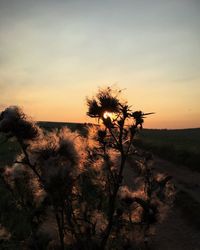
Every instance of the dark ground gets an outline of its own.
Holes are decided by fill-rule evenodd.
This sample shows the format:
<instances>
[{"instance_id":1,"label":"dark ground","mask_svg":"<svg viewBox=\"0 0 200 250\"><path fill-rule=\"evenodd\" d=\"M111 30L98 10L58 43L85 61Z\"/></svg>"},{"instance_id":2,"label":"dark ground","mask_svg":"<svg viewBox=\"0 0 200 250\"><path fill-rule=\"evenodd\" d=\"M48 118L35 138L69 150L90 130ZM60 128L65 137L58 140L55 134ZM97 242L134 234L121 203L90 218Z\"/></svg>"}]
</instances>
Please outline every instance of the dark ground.
<instances>
[{"instance_id":1,"label":"dark ground","mask_svg":"<svg viewBox=\"0 0 200 250\"><path fill-rule=\"evenodd\" d=\"M157 173L165 173L171 175L176 189L176 195L174 204L164 220L157 227L155 234L152 238L151 244L151 249L158 250L200 250L200 166L200 162L199 158L200 152L200 129L195 129L191 130L181 130L177 131L159 130L144 130L139 146L144 146L143 149L148 150L150 149L154 154L153 166ZM12 141L4 143L3 144L4 138L0 137L0 167L11 164L19 150L18 145ZM67 125L72 128L72 130L78 129L82 131L84 128L84 124L48 123L42 123L41 125L47 129L51 129L57 127L62 127L63 125ZM125 183L131 188L134 176L133 170L130 166L126 169L125 176ZM189 161L190 165L186 165ZM187 157L184 158L185 153ZM163 157L158 157L158 155Z\"/></svg>"},{"instance_id":2,"label":"dark ground","mask_svg":"<svg viewBox=\"0 0 200 250\"><path fill-rule=\"evenodd\" d=\"M153 163L153 167L157 173L163 173L172 176L176 191L174 204L169 210L166 216L161 223L159 223L156 227L155 235L152 238L150 245L151 250L200 250L200 218L199 214L200 210L200 173L198 172L192 171L188 168L184 166L179 166L174 164L170 162L154 156ZM132 185L134 176L134 170L129 165L125 172L125 182L131 189Z\"/></svg>"}]
</instances>

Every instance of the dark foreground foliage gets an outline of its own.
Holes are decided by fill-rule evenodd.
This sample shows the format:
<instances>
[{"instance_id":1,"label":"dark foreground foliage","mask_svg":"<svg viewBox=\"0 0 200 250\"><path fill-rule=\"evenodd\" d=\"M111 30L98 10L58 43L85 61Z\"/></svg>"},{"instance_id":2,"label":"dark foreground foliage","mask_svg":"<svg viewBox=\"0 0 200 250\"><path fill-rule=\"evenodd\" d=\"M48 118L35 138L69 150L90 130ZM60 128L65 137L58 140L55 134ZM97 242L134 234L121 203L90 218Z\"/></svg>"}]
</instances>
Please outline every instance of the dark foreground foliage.
<instances>
[{"instance_id":1,"label":"dark foreground foliage","mask_svg":"<svg viewBox=\"0 0 200 250\"><path fill-rule=\"evenodd\" d=\"M1 228L4 232L5 237L0 242L1 249L32 249L36 250L49 249L133 249L137 246L148 248L148 240L157 221L162 218L166 209L171 203L173 192L169 176L158 176L153 173L151 166L151 155L137 151L133 144L136 134L142 129L143 119L147 114L140 111L132 111L128 105L120 100L118 91L107 88L99 91L95 97L87 99L89 116L97 119L99 124L95 126L88 126L85 138L76 132L72 132L66 128L47 131L42 129L28 118L18 107L10 107L1 113L0 120L0 132L4 134L8 140L16 140L21 152L16 158L11 165L1 169L0 186L1 197L0 218ZM135 171L133 182L129 188L124 184L124 170L127 166L128 162Z\"/></svg>"}]
</instances>

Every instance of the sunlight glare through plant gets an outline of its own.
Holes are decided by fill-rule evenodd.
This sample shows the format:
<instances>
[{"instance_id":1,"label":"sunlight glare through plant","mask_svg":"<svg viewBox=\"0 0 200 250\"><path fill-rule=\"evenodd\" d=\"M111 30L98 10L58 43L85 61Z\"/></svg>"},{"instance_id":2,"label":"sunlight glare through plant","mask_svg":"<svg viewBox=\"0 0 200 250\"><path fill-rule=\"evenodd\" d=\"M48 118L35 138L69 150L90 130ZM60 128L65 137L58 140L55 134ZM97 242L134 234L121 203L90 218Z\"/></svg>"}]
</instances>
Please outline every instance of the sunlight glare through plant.
<instances>
[{"instance_id":1,"label":"sunlight glare through plant","mask_svg":"<svg viewBox=\"0 0 200 250\"><path fill-rule=\"evenodd\" d=\"M107 119L109 117L112 121L116 119L117 118L117 114L112 112L105 111L103 115L104 118Z\"/></svg>"}]
</instances>

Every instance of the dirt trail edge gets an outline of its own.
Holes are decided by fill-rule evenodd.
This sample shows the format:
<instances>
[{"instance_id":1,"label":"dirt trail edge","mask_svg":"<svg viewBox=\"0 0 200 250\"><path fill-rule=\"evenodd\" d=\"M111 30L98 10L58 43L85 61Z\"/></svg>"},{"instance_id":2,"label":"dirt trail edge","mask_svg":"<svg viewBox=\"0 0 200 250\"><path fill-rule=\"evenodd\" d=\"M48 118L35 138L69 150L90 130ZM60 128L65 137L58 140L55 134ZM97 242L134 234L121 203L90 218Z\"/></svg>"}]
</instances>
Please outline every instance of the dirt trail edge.
<instances>
[{"instance_id":1,"label":"dirt trail edge","mask_svg":"<svg viewBox=\"0 0 200 250\"><path fill-rule=\"evenodd\" d=\"M167 174L173 177L173 181L176 189L176 195L174 205L169 212L167 216L162 223L160 223L157 227L155 235L152 239L151 249L156 250L200 250L200 173L193 171L188 168L184 166L179 166L167 161L154 156L153 166L154 170L158 173L162 173ZM134 174L133 170L129 164L125 172L124 178L127 185L131 187L132 178L134 178Z\"/></svg>"}]
</instances>

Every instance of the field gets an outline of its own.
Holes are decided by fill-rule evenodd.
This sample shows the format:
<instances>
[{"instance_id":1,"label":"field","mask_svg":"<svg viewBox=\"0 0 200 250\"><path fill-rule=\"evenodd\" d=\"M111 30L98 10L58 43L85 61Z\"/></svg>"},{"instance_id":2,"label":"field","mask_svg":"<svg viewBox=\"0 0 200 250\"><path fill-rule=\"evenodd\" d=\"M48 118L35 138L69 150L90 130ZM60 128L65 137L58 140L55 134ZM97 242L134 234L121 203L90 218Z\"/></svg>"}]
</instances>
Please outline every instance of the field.
<instances>
[{"instance_id":1,"label":"field","mask_svg":"<svg viewBox=\"0 0 200 250\"><path fill-rule=\"evenodd\" d=\"M200 171L200 127L195 129L181 129L177 130L155 129L143 129L137 136L135 142L136 146L138 146L155 154L165 159L178 164L187 166L194 170ZM10 141L3 143L5 138L0 138L0 166L11 163L19 149L18 145ZM40 126L48 130L65 126L69 127L73 131L77 130L83 134L85 133L85 124L80 123L48 122L39 122Z\"/></svg>"},{"instance_id":2,"label":"field","mask_svg":"<svg viewBox=\"0 0 200 250\"><path fill-rule=\"evenodd\" d=\"M200 171L200 165L199 167L200 159L200 128L190 129L170 130L148 129L143 129L137 137L137 141L136 139L135 144L147 150L149 150L155 154L165 159L173 162L179 164L187 166L194 170Z\"/></svg>"},{"instance_id":3,"label":"field","mask_svg":"<svg viewBox=\"0 0 200 250\"><path fill-rule=\"evenodd\" d=\"M83 131L85 126L85 124L83 123L77 123L61 122L38 122L39 126L40 126L45 129L48 130L50 130L56 128L60 129L61 128L65 126L66 126L72 130L73 131L77 130L79 131Z\"/></svg>"},{"instance_id":4,"label":"field","mask_svg":"<svg viewBox=\"0 0 200 250\"><path fill-rule=\"evenodd\" d=\"M196 128L194 129L178 129L174 130L160 129L143 129L137 136L135 141L135 145L140 147L153 153L158 156L175 163L178 164L187 166L193 170L200 171L200 128ZM62 126L66 126L73 130L79 130L82 134L85 133L85 124L77 123L70 123L48 122L40 122L39 125L48 130L55 128L61 128Z\"/></svg>"},{"instance_id":5,"label":"field","mask_svg":"<svg viewBox=\"0 0 200 250\"><path fill-rule=\"evenodd\" d=\"M0 167L11 164L15 158L15 157L18 153L20 149L17 143L15 143L14 139L11 139L7 140L4 136L0 134ZM59 129L65 126L66 126L72 130L73 131L77 130L84 134L85 130L85 125L80 123L74 123L54 122L38 122L39 126L40 126L46 130Z\"/></svg>"},{"instance_id":6,"label":"field","mask_svg":"<svg viewBox=\"0 0 200 250\"><path fill-rule=\"evenodd\" d=\"M156 172L161 173L166 173L172 176L176 189L176 197L174 206L168 216L162 224L158 225L157 235L151 240L155 250L163 249L164 250L170 249L174 250L199 249L199 232L200 222L198 214L200 207L200 201L199 197L200 187L200 174L190 170L196 170L200 173L200 168L199 164L200 160L200 129L168 130L148 129L144 129L136 136L135 145L145 150L151 151L154 155L154 161L153 166ZM0 135L0 168L13 163L15 156L19 153L20 149L17 143L12 139L6 140L6 138ZM16 234L17 236L25 234L26 221L23 221L24 215L14 210L13 209L11 218L9 211L7 219L4 223L6 225L10 225L7 227L16 227ZM66 123L46 122L40 122L39 125L47 130L67 126L72 130L79 130L83 135L85 132L85 124ZM1 206L0 212L6 214L10 205L7 190L4 183L0 182ZM19 249L19 248L16 242L7 242L4 249ZM131 167L129 168L125 174L125 179L129 183L133 176ZM130 187L133 184L131 180Z\"/></svg>"},{"instance_id":7,"label":"field","mask_svg":"<svg viewBox=\"0 0 200 250\"><path fill-rule=\"evenodd\" d=\"M200 171L200 127L195 129L178 129L174 130L160 129L143 129L137 136L135 141L135 145L140 147L146 150L150 151L156 155L177 164L188 166L192 170ZM46 129L60 128L63 126L68 126L72 130L78 130L83 134L85 131L85 124L77 123L70 123L48 122L40 122L39 124Z\"/></svg>"}]
</instances>

